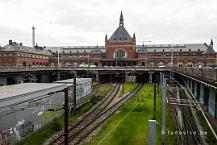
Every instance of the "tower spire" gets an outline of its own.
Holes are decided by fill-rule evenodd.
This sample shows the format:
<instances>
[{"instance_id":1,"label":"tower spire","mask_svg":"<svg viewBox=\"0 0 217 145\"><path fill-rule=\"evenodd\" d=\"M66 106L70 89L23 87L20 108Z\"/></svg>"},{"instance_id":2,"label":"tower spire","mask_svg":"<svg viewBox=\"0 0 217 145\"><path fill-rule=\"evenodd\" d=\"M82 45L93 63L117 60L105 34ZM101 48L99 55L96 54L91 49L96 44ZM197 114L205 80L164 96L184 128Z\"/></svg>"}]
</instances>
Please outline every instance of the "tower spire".
<instances>
[{"instance_id":1,"label":"tower spire","mask_svg":"<svg viewBox=\"0 0 217 145\"><path fill-rule=\"evenodd\" d=\"M123 15L121 10L120 19L119 26L124 26L124 20Z\"/></svg>"},{"instance_id":2,"label":"tower spire","mask_svg":"<svg viewBox=\"0 0 217 145\"><path fill-rule=\"evenodd\" d=\"M105 42L108 41L107 33L105 37Z\"/></svg>"},{"instance_id":3,"label":"tower spire","mask_svg":"<svg viewBox=\"0 0 217 145\"><path fill-rule=\"evenodd\" d=\"M210 45L213 46L213 39L211 39Z\"/></svg>"},{"instance_id":4,"label":"tower spire","mask_svg":"<svg viewBox=\"0 0 217 145\"><path fill-rule=\"evenodd\" d=\"M136 42L136 36L134 31L133 37L133 41Z\"/></svg>"}]
</instances>

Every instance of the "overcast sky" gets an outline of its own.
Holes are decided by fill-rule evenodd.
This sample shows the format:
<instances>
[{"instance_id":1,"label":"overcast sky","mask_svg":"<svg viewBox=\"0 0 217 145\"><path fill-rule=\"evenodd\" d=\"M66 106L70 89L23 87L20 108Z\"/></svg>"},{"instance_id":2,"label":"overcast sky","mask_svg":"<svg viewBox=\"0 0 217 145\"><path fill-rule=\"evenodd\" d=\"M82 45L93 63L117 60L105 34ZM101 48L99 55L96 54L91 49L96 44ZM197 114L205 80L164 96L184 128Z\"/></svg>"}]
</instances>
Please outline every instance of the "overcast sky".
<instances>
[{"instance_id":1,"label":"overcast sky","mask_svg":"<svg viewBox=\"0 0 217 145\"><path fill-rule=\"evenodd\" d=\"M119 22L120 11L123 11L125 27L131 35L136 32L137 44L141 44L144 41L153 41L150 43L201 43L205 42L209 43L211 38L214 39L214 47L216 51L217 49L215 46L217 43L217 0L33 0L0 0L0 45L3 46L7 44L9 39L18 42L23 42L24 45L31 46L32 42L32 38L31 29L33 25L36 27L36 41L39 45L52 46L94 45L104 45L104 39L106 32L109 38L118 26Z\"/></svg>"}]
</instances>

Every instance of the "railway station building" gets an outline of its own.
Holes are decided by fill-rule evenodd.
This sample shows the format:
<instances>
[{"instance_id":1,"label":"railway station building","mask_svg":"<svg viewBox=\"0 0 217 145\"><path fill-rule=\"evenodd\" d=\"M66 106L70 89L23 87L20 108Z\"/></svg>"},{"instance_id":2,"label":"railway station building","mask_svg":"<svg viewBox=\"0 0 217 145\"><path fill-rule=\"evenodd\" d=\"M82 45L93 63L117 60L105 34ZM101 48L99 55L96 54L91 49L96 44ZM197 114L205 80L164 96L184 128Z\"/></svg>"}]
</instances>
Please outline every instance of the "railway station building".
<instances>
[{"instance_id":1,"label":"railway station building","mask_svg":"<svg viewBox=\"0 0 217 145\"><path fill-rule=\"evenodd\" d=\"M53 52L54 55L51 56L50 63L51 66L57 66L57 54L59 49L60 66L72 66L77 67L81 65L84 66L88 66L92 65L99 66L144 66L149 67L168 66L172 65L176 67L196 67L199 65L213 65L217 63L217 55L213 48L213 40L211 40L209 44L205 43L179 44L151 44L147 45L143 44L137 44L136 39L136 34L134 33L130 35L124 25L124 17L121 11L118 28L115 31L110 37L106 33L105 38L105 46L86 46L52 47L47 47L46 49ZM171 57L173 62L171 63Z\"/></svg>"},{"instance_id":2,"label":"railway station building","mask_svg":"<svg viewBox=\"0 0 217 145\"><path fill-rule=\"evenodd\" d=\"M213 39L208 43L199 43L177 44L137 44L136 37L137 37L135 33L129 33L125 27L125 23L123 13L121 12L117 29L114 32L111 36L105 35L105 46L71 46L65 47L59 46L49 47L45 47L47 48L35 46L34 48L25 46L21 43L12 42L10 39L8 44L0 48L0 65L3 66L55 66L69 67L90 66L137 66L154 67L163 66L186 67L196 67L199 65L215 65L217 62L217 54L213 48Z\"/></svg>"},{"instance_id":3,"label":"railway station building","mask_svg":"<svg viewBox=\"0 0 217 145\"><path fill-rule=\"evenodd\" d=\"M14 42L11 40L9 40L9 43L3 47L0 47L0 66L14 67L29 66L48 66L49 64L50 53L47 51L43 51L44 48L36 45L34 48L32 47L25 46L21 43Z\"/></svg>"}]
</instances>

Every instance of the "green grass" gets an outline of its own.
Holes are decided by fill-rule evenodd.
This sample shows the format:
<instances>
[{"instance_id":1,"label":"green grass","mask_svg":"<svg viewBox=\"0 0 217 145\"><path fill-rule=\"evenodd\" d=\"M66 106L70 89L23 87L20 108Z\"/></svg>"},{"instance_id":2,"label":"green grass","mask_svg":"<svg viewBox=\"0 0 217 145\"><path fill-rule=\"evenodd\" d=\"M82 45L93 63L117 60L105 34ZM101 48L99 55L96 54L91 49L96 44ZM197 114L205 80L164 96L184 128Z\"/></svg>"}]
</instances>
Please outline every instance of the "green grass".
<instances>
[{"instance_id":1,"label":"green grass","mask_svg":"<svg viewBox=\"0 0 217 145\"><path fill-rule=\"evenodd\" d=\"M217 145L217 143L214 136L211 131L208 125L205 120L205 119L200 111L197 111L196 114L199 121L203 129L203 130L207 132L206 138L206 142L210 145Z\"/></svg>"},{"instance_id":2,"label":"green grass","mask_svg":"<svg viewBox=\"0 0 217 145\"><path fill-rule=\"evenodd\" d=\"M106 84L102 87L94 87L93 90L93 97L92 101L94 102L95 101L96 102L100 100L102 100L102 98L106 96L108 93L109 92L115 87L110 84Z\"/></svg>"},{"instance_id":3,"label":"green grass","mask_svg":"<svg viewBox=\"0 0 217 145\"><path fill-rule=\"evenodd\" d=\"M128 83L124 83L122 87L123 87L121 93L119 94L119 98L120 97L127 93L131 91L135 88L137 88L135 87L139 84L137 83L132 83L126 82Z\"/></svg>"},{"instance_id":4,"label":"green grass","mask_svg":"<svg viewBox=\"0 0 217 145\"><path fill-rule=\"evenodd\" d=\"M17 145L40 145L54 134L59 131L64 127L64 118L65 117L61 116L57 118L56 118L50 123L49 123L42 128L35 132L31 134L23 140L17 143ZM69 122L72 123L79 117L84 113L91 109L97 102L98 101L100 101L106 94L112 90L113 86L109 84L99 88L94 88L93 91L93 99L80 108L79 109L78 111L70 115L69 116ZM46 118L47 117L50 116L50 113L45 113Z\"/></svg>"},{"instance_id":5,"label":"green grass","mask_svg":"<svg viewBox=\"0 0 217 145\"><path fill-rule=\"evenodd\" d=\"M148 144L148 120L153 119L153 85L146 84L141 91L135 95L133 99L129 101L116 113L104 124L98 134L89 142L84 145L94 145L98 144L107 145L144 145ZM156 120L161 124L161 97L159 91L157 94L156 110L157 108L156 116ZM166 115L167 121L166 128L169 130L175 130L175 125L171 115L169 112L168 107ZM168 145L176 145L176 138L173 136L167 136L166 141ZM158 125L157 128L157 144L161 144L161 125Z\"/></svg>"}]
</instances>

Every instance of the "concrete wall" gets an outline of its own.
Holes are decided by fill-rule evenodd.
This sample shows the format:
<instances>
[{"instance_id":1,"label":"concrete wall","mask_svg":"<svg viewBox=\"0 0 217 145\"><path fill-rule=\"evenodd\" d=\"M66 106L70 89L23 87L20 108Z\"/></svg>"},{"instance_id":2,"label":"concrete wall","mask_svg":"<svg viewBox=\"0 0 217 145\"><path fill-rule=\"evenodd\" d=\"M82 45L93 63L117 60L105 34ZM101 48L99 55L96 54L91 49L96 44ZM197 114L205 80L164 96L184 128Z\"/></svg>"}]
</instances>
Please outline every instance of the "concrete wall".
<instances>
[{"instance_id":1,"label":"concrete wall","mask_svg":"<svg viewBox=\"0 0 217 145\"><path fill-rule=\"evenodd\" d=\"M10 132L8 132L9 137L8 135L9 140L8 140L2 144L14 144L18 141L23 139L24 138L29 134L41 128L50 121L57 116L63 113L63 111L48 112L48 108L56 109L61 107L64 101L64 94L63 92L59 92L48 96L40 96L40 98L35 99L35 101L31 103L28 101L25 102L17 105L15 103L20 101L19 98L15 99L13 99L17 101L12 105L10 105L14 107L4 106L3 104L4 107L0 109L0 134L4 135L3 134L3 132L7 132L7 130L13 130ZM56 104L56 105L52 105L52 104ZM59 103L59 107L57 106ZM0 137L0 141L1 143L1 139Z\"/></svg>"},{"instance_id":2,"label":"concrete wall","mask_svg":"<svg viewBox=\"0 0 217 145\"><path fill-rule=\"evenodd\" d=\"M200 84L200 97L199 101L202 103L204 103L204 85L202 84Z\"/></svg>"},{"instance_id":3,"label":"concrete wall","mask_svg":"<svg viewBox=\"0 0 217 145\"><path fill-rule=\"evenodd\" d=\"M211 117L215 117L215 99L216 91L215 90L210 88L209 91L209 101L208 112L213 116Z\"/></svg>"},{"instance_id":4,"label":"concrete wall","mask_svg":"<svg viewBox=\"0 0 217 145\"><path fill-rule=\"evenodd\" d=\"M2 85L6 85L7 83L7 78L5 77L0 76L0 87Z\"/></svg>"}]
</instances>

